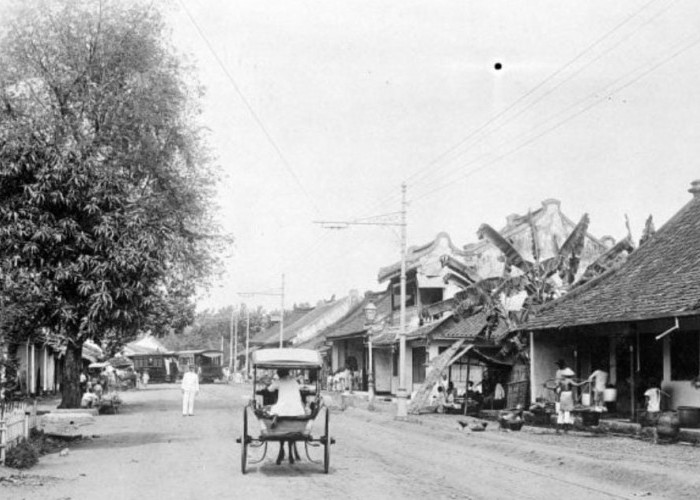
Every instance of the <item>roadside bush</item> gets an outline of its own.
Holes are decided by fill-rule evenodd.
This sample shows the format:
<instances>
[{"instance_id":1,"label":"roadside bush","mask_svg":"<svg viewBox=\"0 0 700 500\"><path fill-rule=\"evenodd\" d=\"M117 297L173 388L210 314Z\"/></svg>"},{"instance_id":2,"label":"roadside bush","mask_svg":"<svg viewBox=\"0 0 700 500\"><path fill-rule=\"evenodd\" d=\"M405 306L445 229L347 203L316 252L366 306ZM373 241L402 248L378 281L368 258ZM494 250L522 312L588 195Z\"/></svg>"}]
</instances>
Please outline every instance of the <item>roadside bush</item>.
<instances>
[{"instance_id":1,"label":"roadside bush","mask_svg":"<svg viewBox=\"0 0 700 500\"><path fill-rule=\"evenodd\" d=\"M24 439L17 445L7 451L5 465L12 468L19 469L27 469L32 467L38 463L39 452L33 443Z\"/></svg>"}]
</instances>

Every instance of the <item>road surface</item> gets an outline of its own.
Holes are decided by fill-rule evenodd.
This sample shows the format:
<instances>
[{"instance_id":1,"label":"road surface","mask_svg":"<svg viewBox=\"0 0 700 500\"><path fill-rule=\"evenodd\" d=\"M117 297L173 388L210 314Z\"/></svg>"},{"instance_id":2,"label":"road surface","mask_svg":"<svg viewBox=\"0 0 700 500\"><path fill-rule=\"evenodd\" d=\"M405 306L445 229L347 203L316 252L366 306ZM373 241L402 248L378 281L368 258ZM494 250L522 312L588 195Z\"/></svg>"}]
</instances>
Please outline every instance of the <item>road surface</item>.
<instances>
[{"instance_id":1,"label":"road surface","mask_svg":"<svg viewBox=\"0 0 700 500\"><path fill-rule=\"evenodd\" d=\"M323 474L321 466L305 460L294 465L275 465L277 446L273 444L266 460L243 476L240 471L240 447L234 440L241 434L243 395L250 387L219 384L203 385L197 400L195 417L182 417L178 385L152 385L146 390L122 393L125 402L119 415L100 415L91 431L95 437L68 444L68 455L48 454L25 477L6 477L17 472L0 469L0 499L175 499L228 498L303 499L340 498L367 499L398 498L535 499L698 498L700 448L681 445L657 445L625 437L597 436L583 431L557 437L550 429L526 427L520 432L501 432L491 422L485 432L472 432L458 425L455 416L431 415L411 418L408 422L396 422L389 411L370 412L357 408L331 412L331 432L338 442L332 449L330 474Z\"/></svg>"}]
</instances>

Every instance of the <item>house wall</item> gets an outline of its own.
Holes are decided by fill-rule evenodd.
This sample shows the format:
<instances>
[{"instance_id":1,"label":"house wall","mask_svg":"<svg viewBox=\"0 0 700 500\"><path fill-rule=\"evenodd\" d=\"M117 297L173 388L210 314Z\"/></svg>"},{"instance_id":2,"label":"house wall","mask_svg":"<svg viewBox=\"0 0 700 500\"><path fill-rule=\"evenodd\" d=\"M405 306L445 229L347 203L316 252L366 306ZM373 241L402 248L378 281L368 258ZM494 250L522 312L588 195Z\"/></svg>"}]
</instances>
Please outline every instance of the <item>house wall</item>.
<instances>
[{"instance_id":1,"label":"house wall","mask_svg":"<svg viewBox=\"0 0 700 500\"><path fill-rule=\"evenodd\" d=\"M394 392L392 389L392 354L390 349L374 349L373 352L374 374L375 384L375 391L379 393L390 393Z\"/></svg>"},{"instance_id":2,"label":"house wall","mask_svg":"<svg viewBox=\"0 0 700 500\"><path fill-rule=\"evenodd\" d=\"M531 398L533 402L540 398L551 401L554 401L554 392L544 387L545 382L554 378L557 368L555 364L557 360L562 359L570 366L574 366L574 347L559 335L550 333L546 334L536 332L531 334L530 351L531 359L530 376L531 380L530 384Z\"/></svg>"},{"instance_id":3,"label":"house wall","mask_svg":"<svg viewBox=\"0 0 700 500\"><path fill-rule=\"evenodd\" d=\"M689 381L675 381L671 380L671 350L672 334L664 338L663 354L664 360L664 379L661 385L661 389L670 395L670 399L668 402L668 407L674 409L680 406L689 406L700 407L700 389L696 389Z\"/></svg>"},{"instance_id":4,"label":"house wall","mask_svg":"<svg viewBox=\"0 0 700 500\"><path fill-rule=\"evenodd\" d=\"M542 202L544 212L535 217L534 223L536 230L537 238L542 260L555 256L557 252L554 243L556 239L557 246L561 246L575 226L576 222L567 220L563 215L558 200L546 200ZM467 264L476 267L478 274L484 278L501 276L504 268L504 261L502 252L489 242L485 241L465 248L469 254L466 260ZM532 254L532 232L528 224L521 224L517 226L507 227L501 232L513 245L524 258L531 261L535 260ZM587 266L596 260L606 249L601 243L590 237L586 237L576 278L580 278Z\"/></svg>"}]
</instances>

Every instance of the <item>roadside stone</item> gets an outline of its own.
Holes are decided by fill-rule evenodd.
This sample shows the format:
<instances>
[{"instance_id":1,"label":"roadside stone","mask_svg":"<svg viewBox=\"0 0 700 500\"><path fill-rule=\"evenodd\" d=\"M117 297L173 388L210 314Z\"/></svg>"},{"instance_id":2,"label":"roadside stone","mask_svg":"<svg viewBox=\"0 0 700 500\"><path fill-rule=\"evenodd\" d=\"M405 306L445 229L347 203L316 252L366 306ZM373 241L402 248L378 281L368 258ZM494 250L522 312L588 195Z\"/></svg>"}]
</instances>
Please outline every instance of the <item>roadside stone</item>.
<instances>
[{"instance_id":1,"label":"roadside stone","mask_svg":"<svg viewBox=\"0 0 700 500\"><path fill-rule=\"evenodd\" d=\"M87 427L93 425L95 421L95 417L88 413L67 413L61 412L55 413L53 412L42 416L41 421L41 429L46 435L55 436L66 438L75 438L80 437L85 433Z\"/></svg>"}]
</instances>

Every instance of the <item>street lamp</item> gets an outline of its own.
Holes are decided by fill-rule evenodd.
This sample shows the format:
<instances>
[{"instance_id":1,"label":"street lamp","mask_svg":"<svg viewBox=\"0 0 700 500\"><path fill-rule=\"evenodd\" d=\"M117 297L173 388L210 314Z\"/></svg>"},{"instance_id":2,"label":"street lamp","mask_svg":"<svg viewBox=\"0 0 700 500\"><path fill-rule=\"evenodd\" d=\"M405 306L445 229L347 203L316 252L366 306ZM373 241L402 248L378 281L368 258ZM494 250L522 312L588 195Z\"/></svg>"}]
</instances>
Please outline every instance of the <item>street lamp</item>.
<instances>
[{"instance_id":1,"label":"street lamp","mask_svg":"<svg viewBox=\"0 0 700 500\"><path fill-rule=\"evenodd\" d=\"M367 337L368 341L368 409L373 410L374 406L375 390L373 372L373 355L372 338L373 332L372 327L376 318L377 312L377 307L372 302L368 302L364 309L365 319L368 326L368 333Z\"/></svg>"}]
</instances>

